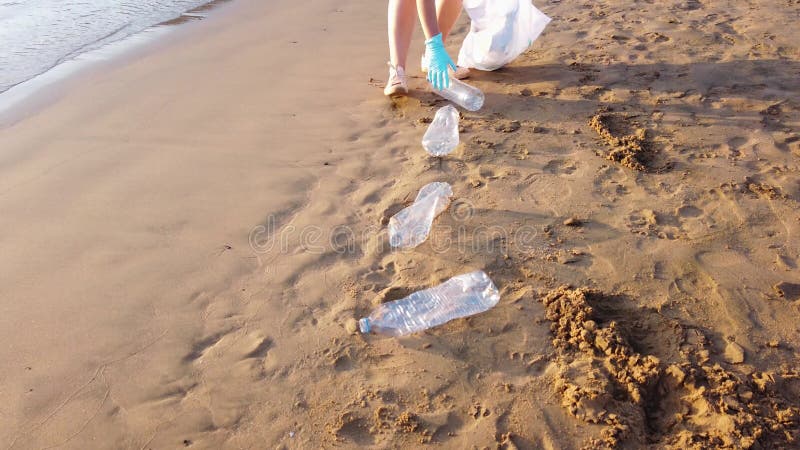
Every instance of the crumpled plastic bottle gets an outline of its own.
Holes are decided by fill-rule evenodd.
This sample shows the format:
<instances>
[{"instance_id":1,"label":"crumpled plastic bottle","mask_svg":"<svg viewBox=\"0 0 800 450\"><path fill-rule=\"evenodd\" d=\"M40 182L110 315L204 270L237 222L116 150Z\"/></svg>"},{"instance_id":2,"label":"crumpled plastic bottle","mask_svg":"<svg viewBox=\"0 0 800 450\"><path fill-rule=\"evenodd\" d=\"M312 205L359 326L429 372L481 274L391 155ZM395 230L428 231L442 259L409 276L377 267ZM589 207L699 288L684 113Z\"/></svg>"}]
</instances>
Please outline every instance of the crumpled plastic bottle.
<instances>
[{"instance_id":1,"label":"crumpled plastic bottle","mask_svg":"<svg viewBox=\"0 0 800 450\"><path fill-rule=\"evenodd\" d=\"M456 108L451 105L446 105L437 111L432 121L423 137L422 144L425 150L430 154L434 156L443 156L452 152L459 145L459 131L458 127L459 119L459 114Z\"/></svg>"},{"instance_id":2,"label":"crumpled plastic bottle","mask_svg":"<svg viewBox=\"0 0 800 450\"><path fill-rule=\"evenodd\" d=\"M408 248L416 247L427 239L434 219L449 206L453 194L451 186L445 182L435 182L425 185L419 192L413 204L394 215L390 220L388 225L390 242L391 247Z\"/></svg>"}]
</instances>

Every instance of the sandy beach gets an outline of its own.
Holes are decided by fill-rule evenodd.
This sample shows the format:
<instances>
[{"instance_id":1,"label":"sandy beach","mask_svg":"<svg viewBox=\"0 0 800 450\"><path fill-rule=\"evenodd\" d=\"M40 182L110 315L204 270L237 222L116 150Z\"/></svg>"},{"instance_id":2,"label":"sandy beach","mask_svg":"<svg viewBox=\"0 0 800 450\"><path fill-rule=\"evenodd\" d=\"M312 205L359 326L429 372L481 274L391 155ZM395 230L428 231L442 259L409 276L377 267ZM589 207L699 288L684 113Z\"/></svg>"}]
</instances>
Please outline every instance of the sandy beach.
<instances>
[{"instance_id":1,"label":"sandy beach","mask_svg":"<svg viewBox=\"0 0 800 450\"><path fill-rule=\"evenodd\" d=\"M0 449L340 448L555 449L604 448L796 448L800 446L800 116L800 4L797 0L697 1L535 1L554 20L530 50L503 70L473 73L467 82L485 91L486 105L478 112L461 111L461 146L444 158L429 157L419 144L430 120L445 101L430 92L415 63L409 66L412 94L392 101L381 95L386 75L386 4L362 0L309 2L239 0L219 3L205 19L179 24L164 39L44 89L0 123ZM485 270L501 290L501 302L488 312L400 339L357 333L353 324L376 306L473 270ZM411 203L423 184L443 180L454 186L454 204L436 220L429 240L411 251L391 250L385 228L390 216ZM447 46L453 56L470 26L464 14ZM409 61L418 61L423 38L418 28Z\"/></svg>"}]
</instances>

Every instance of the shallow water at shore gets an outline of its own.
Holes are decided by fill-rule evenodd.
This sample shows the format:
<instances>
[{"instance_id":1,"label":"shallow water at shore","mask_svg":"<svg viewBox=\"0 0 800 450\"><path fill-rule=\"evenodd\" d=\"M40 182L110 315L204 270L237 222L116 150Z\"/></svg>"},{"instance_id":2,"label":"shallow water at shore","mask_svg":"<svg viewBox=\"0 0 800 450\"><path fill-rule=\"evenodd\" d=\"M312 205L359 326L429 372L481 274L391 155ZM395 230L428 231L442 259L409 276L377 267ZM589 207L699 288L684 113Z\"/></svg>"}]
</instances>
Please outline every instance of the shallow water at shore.
<instances>
[{"instance_id":1,"label":"shallow water at shore","mask_svg":"<svg viewBox=\"0 0 800 450\"><path fill-rule=\"evenodd\" d=\"M188 11L206 4L207 0L7 0L0 0L0 93L80 54L124 38L157 24L176 19Z\"/></svg>"}]
</instances>

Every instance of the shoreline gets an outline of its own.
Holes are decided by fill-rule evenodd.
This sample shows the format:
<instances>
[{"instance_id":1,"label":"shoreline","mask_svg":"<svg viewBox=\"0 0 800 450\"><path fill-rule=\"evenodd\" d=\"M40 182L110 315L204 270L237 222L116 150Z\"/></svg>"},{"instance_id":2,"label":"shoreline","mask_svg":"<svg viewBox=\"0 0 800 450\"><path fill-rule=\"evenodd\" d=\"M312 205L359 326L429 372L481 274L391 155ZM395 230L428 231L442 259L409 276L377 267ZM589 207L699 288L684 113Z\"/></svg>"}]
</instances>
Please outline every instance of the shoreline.
<instances>
[{"instance_id":1,"label":"shoreline","mask_svg":"<svg viewBox=\"0 0 800 450\"><path fill-rule=\"evenodd\" d=\"M178 27L194 21L208 19L207 14L215 9L220 9L235 0L210 0L204 4L186 11L179 16L150 26L140 31L106 43L86 51L77 50L45 71L23 81L16 83L0 93L0 127L6 127L52 102L60 88L79 85L81 76L89 76L105 68L112 68L118 64L125 64L127 59L154 51L161 45L166 45L169 36L178 32ZM12 110L18 106L24 111L17 114ZM95 42L86 46L95 46Z\"/></svg>"}]
</instances>

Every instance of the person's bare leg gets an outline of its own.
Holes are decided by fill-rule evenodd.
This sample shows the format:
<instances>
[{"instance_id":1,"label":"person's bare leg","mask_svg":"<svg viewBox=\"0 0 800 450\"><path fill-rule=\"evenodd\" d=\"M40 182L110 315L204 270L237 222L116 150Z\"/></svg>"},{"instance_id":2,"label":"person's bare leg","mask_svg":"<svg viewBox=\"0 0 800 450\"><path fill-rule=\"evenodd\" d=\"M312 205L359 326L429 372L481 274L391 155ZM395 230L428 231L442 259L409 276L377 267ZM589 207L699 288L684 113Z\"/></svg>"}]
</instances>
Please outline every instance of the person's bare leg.
<instances>
[{"instance_id":1,"label":"person's bare leg","mask_svg":"<svg viewBox=\"0 0 800 450\"><path fill-rule=\"evenodd\" d=\"M463 8L462 0L436 0L437 18L440 32L442 33L443 41L446 41L452 29L459 17ZM469 68L459 67L453 74L456 79L463 79L469 77L470 73Z\"/></svg>"},{"instance_id":2,"label":"person's bare leg","mask_svg":"<svg viewBox=\"0 0 800 450\"><path fill-rule=\"evenodd\" d=\"M388 13L388 32L390 56L390 61L393 66L405 68L408 52L411 42L416 21L416 4L415 0L389 0Z\"/></svg>"},{"instance_id":3,"label":"person's bare leg","mask_svg":"<svg viewBox=\"0 0 800 450\"><path fill-rule=\"evenodd\" d=\"M438 23L441 34L445 42L460 15L462 10L462 0L437 0L436 2Z\"/></svg>"},{"instance_id":4,"label":"person's bare leg","mask_svg":"<svg viewBox=\"0 0 800 450\"><path fill-rule=\"evenodd\" d=\"M426 39L432 38L440 33L438 22L436 4L435 0L417 0L416 2L419 16Z\"/></svg>"}]
</instances>

